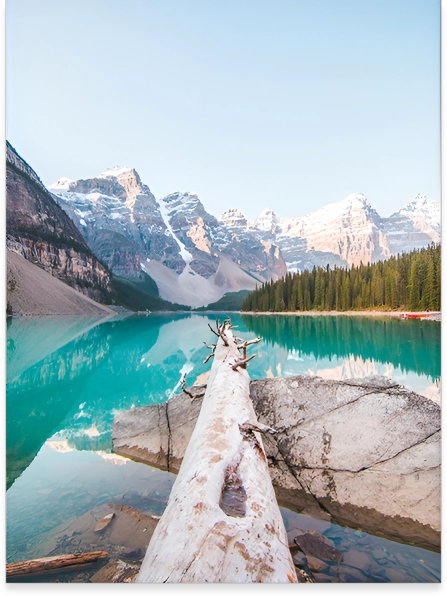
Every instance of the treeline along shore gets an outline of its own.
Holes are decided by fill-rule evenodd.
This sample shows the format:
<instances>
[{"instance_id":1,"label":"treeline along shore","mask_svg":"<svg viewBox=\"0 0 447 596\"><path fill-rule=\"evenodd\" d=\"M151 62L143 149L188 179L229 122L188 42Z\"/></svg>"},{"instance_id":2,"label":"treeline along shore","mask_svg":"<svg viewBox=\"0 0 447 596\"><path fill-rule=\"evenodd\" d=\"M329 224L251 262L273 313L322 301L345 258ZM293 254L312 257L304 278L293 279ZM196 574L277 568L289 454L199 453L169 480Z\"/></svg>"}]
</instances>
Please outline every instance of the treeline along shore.
<instances>
[{"instance_id":1,"label":"treeline along shore","mask_svg":"<svg viewBox=\"0 0 447 596\"><path fill-rule=\"evenodd\" d=\"M439 311L441 300L441 244L433 244L424 249L420 249L372 264L354 266L350 269L341 267L328 268L315 267L310 271L304 271L300 273L289 273L284 277L275 282L267 282L246 297L240 310L248 312L347 311L375 309L421 311Z\"/></svg>"}]
</instances>

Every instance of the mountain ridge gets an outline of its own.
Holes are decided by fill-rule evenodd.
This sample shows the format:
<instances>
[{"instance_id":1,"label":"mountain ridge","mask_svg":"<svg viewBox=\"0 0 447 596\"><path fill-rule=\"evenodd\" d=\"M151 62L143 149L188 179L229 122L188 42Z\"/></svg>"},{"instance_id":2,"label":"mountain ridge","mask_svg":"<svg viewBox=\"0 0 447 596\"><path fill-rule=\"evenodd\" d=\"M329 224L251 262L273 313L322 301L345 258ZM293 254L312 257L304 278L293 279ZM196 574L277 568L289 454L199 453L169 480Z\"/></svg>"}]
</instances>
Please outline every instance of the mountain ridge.
<instances>
[{"instance_id":1,"label":"mountain ridge","mask_svg":"<svg viewBox=\"0 0 447 596\"><path fill-rule=\"evenodd\" d=\"M55 199L71 218L93 252L116 274L136 282L141 280L142 272L146 272L156 281L162 299L197 307L219 300L226 293L255 289L257 283L284 275L287 270L279 250L249 231L240 232L232 229L207 212L196 193L172 193L157 201L147 185L142 183L137 172L130 168L115 168L88 180L73 181L66 178L60 179L49 187Z\"/></svg>"},{"instance_id":2,"label":"mountain ridge","mask_svg":"<svg viewBox=\"0 0 447 596\"><path fill-rule=\"evenodd\" d=\"M372 206L367 198L361 193L353 193L345 199L325 206L302 217L296 218L278 218L270 208L265 209L258 218L247 224L249 228L257 230L261 236L274 242L281 248L288 267L291 272L309 269L314 265L325 266L324 259L329 257L333 262L327 261L331 265L350 266L375 261L417 248L426 247L430 242L440 242L440 204L419 195L404 207L387 218L382 218Z\"/></svg>"},{"instance_id":3,"label":"mountain ridge","mask_svg":"<svg viewBox=\"0 0 447 596\"><path fill-rule=\"evenodd\" d=\"M351 266L386 259L395 254L426 246L440 240L440 205L420 195L388 218L382 218L362 193L353 193L341 200L297 218L280 218L268 207L254 221L248 221L238 208L232 207L217 217L208 212L194 191L177 191L157 200L133 168L116 166L91 179L74 181L62 178L49 187L55 199L70 216L92 250L116 274L137 282L145 271L156 281L162 299L183 303L193 307L201 307L221 299L225 293L254 289L257 283L281 277L287 272L301 271L316 266Z\"/></svg>"}]
</instances>

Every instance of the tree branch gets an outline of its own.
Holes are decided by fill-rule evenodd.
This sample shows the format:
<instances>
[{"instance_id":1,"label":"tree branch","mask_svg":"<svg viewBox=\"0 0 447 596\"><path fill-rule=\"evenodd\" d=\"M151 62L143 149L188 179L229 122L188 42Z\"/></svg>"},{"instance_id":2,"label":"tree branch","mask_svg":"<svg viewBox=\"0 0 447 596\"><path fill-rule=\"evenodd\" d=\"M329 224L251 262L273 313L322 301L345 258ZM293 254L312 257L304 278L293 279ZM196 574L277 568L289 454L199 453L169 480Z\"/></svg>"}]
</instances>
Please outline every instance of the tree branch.
<instances>
[{"instance_id":1,"label":"tree branch","mask_svg":"<svg viewBox=\"0 0 447 596\"><path fill-rule=\"evenodd\" d=\"M250 358L241 359L237 361L232 365L231 366L233 370L237 370L238 367L244 368L245 369L246 368L246 364L256 356L256 354L249 357Z\"/></svg>"}]
</instances>

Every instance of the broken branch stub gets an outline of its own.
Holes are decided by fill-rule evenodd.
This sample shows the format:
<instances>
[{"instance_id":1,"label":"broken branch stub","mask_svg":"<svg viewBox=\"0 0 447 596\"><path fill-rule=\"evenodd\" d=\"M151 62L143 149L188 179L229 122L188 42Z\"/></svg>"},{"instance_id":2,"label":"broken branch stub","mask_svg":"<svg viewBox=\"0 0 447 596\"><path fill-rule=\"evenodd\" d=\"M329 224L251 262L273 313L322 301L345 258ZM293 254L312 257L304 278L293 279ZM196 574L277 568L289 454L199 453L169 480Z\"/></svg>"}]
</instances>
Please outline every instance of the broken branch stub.
<instances>
[{"instance_id":1,"label":"broken branch stub","mask_svg":"<svg viewBox=\"0 0 447 596\"><path fill-rule=\"evenodd\" d=\"M222 334L219 338L202 407L166 508L152 537L136 581L140 583L172 583L211 582L244 583L261 582L296 583L297 579L288 544L287 536L270 479L267 462L260 434L256 436L255 421L244 433L239 426L256 419L249 393L249 376L243 368L236 375L231 366L240 357L230 329L225 324L221 330L229 342L226 346ZM247 440L248 430L256 440Z\"/></svg>"},{"instance_id":2,"label":"broken branch stub","mask_svg":"<svg viewBox=\"0 0 447 596\"><path fill-rule=\"evenodd\" d=\"M231 365L232 370L236 371L238 367L245 369L246 369L246 364L256 356L257 355L253 355L251 356L243 359L239 359Z\"/></svg>"},{"instance_id":3,"label":"broken branch stub","mask_svg":"<svg viewBox=\"0 0 447 596\"><path fill-rule=\"evenodd\" d=\"M195 392L195 393L190 392L186 387L186 372L183 376L181 386L183 392L191 398L191 401L195 401L193 400L203 397L205 394L206 388L206 384L202 385L199 385L195 386L196 391Z\"/></svg>"}]
</instances>

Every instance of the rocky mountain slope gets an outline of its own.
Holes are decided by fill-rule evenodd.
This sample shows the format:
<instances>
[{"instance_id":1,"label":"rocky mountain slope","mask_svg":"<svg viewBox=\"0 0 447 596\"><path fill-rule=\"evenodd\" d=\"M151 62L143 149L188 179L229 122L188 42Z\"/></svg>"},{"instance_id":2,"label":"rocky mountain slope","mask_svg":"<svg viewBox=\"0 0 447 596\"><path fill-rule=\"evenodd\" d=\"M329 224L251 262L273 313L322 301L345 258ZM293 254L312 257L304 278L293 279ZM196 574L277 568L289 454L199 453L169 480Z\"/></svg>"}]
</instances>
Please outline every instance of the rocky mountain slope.
<instances>
[{"instance_id":1,"label":"rocky mountain slope","mask_svg":"<svg viewBox=\"0 0 447 596\"><path fill-rule=\"evenodd\" d=\"M129 168L112 168L92 179L73 181L62 178L50 187L54 197L76 225L91 249L116 274L134 281L142 280L145 271L157 284L161 298L197 307L219 300L227 292L254 289L259 282L280 277L286 273L286 266L278 248L260 238L249 230L225 221L219 221L207 212L196 194L189 192L171 194L157 202L150 190L141 180L137 172Z\"/></svg>"},{"instance_id":2,"label":"rocky mountain slope","mask_svg":"<svg viewBox=\"0 0 447 596\"><path fill-rule=\"evenodd\" d=\"M441 222L440 205L424 196L418 194L417 197L405 207L389 217L382 220L383 229L387 237L390 250L392 254L408 252L409 248L425 248L429 242L439 243L441 238Z\"/></svg>"},{"instance_id":3,"label":"rocky mountain slope","mask_svg":"<svg viewBox=\"0 0 447 596\"><path fill-rule=\"evenodd\" d=\"M254 221L250 223L238 209L232 208L223 213L219 219L208 213L195 192L175 192L158 201L133 168L116 167L108 170L94 178L74 181L62 178L50 187L55 199L71 218L93 252L116 274L139 284L146 273L155 281L161 298L195 307L201 307L220 300L225 293L254 289L257 283L283 276L287 271L300 271L317 266L352 266L388 258L392 255L440 241L440 205L421 196L388 218L382 218L362 194L356 193L337 203L331 204L303 217L287 219L278 217L268 208Z\"/></svg>"},{"instance_id":4,"label":"rocky mountain slope","mask_svg":"<svg viewBox=\"0 0 447 596\"><path fill-rule=\"evenodd\" d=\"M381 218L363 194L356 193L337 203L331 204L303 217L291 219L279 218L269 209L264 210L255 221L247 224L249 230L256 233L262 238L279 246L286 262L289 271L300 271L317 266L335 265L350 266L385 259L400 252L425 247L432 242L440 242L440 211L439 204L419 195L404 208L388 218Z\"/></svg>"},{"instance_id":5,"label":"rocky mountain slope","mask_svg":"<svg viewBox=\"0 0 447 596\"><path fill-rule=\"evenodd\" d=\"M63 282L43 269L33 264L21 255L7 249L7 291L8 295L7 302L9 314L31 315L35 316L46 315L65 315L102 316L115 316L115 312L106 306L97 302Z\"/></svg>"},{"instance_id":6,"label":"rocky mountain slope","mask_svg":"<svg viewBox=\"0 0 447 596\"><path fill-rule=\"evenodd\" d=\"M20 157L11 145L7 142L6 147L6 226L8 254L15 253L91 298L103 302L108 302L112 293L110 272L104 267L92 253L79 231L67 215L54 200L30 166Z\"/></svg>"}]
</instances>

